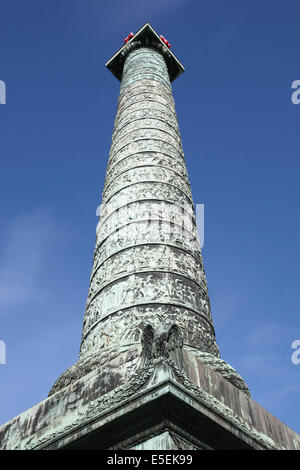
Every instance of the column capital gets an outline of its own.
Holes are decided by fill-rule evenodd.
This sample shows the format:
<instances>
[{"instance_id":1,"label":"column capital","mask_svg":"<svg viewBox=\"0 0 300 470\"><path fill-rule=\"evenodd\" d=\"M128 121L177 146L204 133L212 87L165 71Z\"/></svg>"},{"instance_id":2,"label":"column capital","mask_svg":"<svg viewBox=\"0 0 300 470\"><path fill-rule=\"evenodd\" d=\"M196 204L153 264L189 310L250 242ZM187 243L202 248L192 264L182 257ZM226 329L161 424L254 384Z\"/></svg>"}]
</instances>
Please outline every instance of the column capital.
<instances>
[{"instance_id":1,"label":"column capital","mask_svg":"<svg viewBox=\"0 0 300 470\"><path fill-rule=\"evenodd\" d=\"M127 56L133 49L141 47L148 47L156 49L162 54L166 62L170 79L171 82L176 79L179 75L185 71L184 67L157 33L154 30L147 22L143 27L136 32L113 56L106 64L106 66L118 80L121 80L125 60Z\"/></svg>"}]
</instances>

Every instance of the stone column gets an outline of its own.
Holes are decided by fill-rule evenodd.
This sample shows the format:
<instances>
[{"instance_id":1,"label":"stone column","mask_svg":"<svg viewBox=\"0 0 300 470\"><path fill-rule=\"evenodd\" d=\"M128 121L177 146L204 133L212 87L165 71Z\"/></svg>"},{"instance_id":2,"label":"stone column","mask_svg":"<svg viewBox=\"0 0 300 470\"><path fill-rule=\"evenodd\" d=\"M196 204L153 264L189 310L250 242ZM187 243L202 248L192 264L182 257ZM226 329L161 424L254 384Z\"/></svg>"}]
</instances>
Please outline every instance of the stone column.
<instances>
[{"instance_id":1,"label":"stone column","mask_svg":"<svg viewBox=\"0 0 300 470\"><path fill-rule=\"evenodd\" d=\"M141 363L142 335L146 325L154 331L169 330L174 326L179 328L182 336L183 348L203 356L215 369L227 364L219 359L219 351L216 343L206 282L195 218L194 208L177 119L164 46L153 42L154 47L144 45L138 41L128 44L122 53L125 57L122 71L120 93L102 199L100 217L98 225L92 272L85 312L79 361L59 379L53 388L53 392L97 367L124 375L131 373Z\"/></svg>"}]
</instances>

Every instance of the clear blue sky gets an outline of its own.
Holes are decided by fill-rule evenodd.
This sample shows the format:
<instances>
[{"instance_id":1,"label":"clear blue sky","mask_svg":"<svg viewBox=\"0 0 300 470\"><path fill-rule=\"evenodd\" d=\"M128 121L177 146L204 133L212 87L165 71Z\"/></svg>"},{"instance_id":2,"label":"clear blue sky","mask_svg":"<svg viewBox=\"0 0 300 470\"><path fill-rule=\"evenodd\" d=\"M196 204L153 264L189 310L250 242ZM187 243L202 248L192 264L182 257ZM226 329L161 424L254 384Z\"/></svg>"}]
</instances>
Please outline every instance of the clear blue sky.
<instances>
[{"instance_id":1,"label":"clear blue sky","mask_svg":"<svg viewBox=\"0 0 300 470\"><path fill-rule=\"evenodd\" d=\"M58 376L78 359L83 314L91 269L97 219L95 213L101 197L120 83L105 69L105 62L119 49L128 33L137 30L147 21L171 42L173 51L187 70L174 84L173 89L185 153L195 203L205 203L205 242L203 253L217 338L223 358L236 368L248 383L254 399L295 430L300 432L300 367L291 363L291 341L300 338L299 159L300 107L291 103L291 82L300 78L299 61L299 23L300 5L298 1L218 0L101 1L97 0L5 0L0 5L0 41L1 55L0 78L7 84L7 105L0 105L1 210L0 245L0 337L7 345L7 365L0 365L0 424L6 421L45 398Z\"/></svg>"}]
</instances>

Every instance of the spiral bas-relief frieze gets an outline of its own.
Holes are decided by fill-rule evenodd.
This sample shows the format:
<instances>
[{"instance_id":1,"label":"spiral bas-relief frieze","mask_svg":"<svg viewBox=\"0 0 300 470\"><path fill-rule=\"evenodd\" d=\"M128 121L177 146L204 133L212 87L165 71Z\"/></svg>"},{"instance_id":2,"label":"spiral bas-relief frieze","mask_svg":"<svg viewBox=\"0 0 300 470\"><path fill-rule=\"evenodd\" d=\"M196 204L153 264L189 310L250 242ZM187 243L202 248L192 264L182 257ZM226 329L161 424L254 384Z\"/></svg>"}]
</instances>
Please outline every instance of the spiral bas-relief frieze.
<instances>
[{"instance_id":1,"label":"spiral bas-relief frieze","mask_svg":"<svg viewBox=\"0 0 300 470\"><path fill-rule=\"evenodd\" d=\"M158 109L161 110L165 110L167 116L171 113L175 117L174 103L167 95L166 93L160 90L156 92L153 87L147 86L147 88L143 87L139 87L135 86L132 90L131 96L125 95L123 99L119 102L117 113L115 120L115 127L120 119L135 110L140 109L150 108L154 110Z\"/></svg>"},{"instance_id":2,"label":"spiral bas-relief frieze","mask_svg":"<svg viewBox=\"0 0 300 470\"><path fill-rule=\"evenodd\" d=\"M163 169L170 170L175 176L179 176L187 186L190 191L190 184L188 180L187 174L182 165L175 160L170 157L166 155L161 154L152 152L143 152L145 153L129 155L123 160L113 167L107 174L102 195L104 194L117 178L122 177L123 174L140 167L155 167L158 169L162 168ZM119 184L119 181L116 182Z\"/></svg>"},{"instance_id":3,"label":"spiral bas-relief frieze","mask_svg":"<svg viewBox=\"0 0 300 470\"><path fill-rule=\"evenodd\" d=\"M105 239L123 227L127 226L129 234L133 241L137 235L140 241L141 237L135 231L140 228L133 225L135 222L148 221L147 227L140 227L143 229L142 236L148 241L167 241L169 238L169 233L183 231L190 233L184 233L182 238L184 237L192 242L197 235L196 220L190 206L181 205L158 199L141 199L137 201L126 202L120 207L116 209L114 205L106 204L101 207L101 211L100 220L97 229L96 249ZM157 225L157 222L162 222L161 226Z\"/></svg>"},{"instance_id":4,"label":"spiral bas-relief frieze","mask_svg":"<svg viewBox=\"0 0 300 470\"><path fill-rule=\"evenodd\" d=\"M207 321L191 310L177 306L167 305L153 304L149 306L144 305L118 311L102 321L97 323L89 330L89 334L83 337L81 345L80 356L84 358L91 354L116 348L140 342L143 328L146 324L151 324L155 329L161 325L176 324L182 328L184 344L201 350L219 356L219 351L214 338L214 332L212 327Z\"/></svg>"},{"instance_id":5,"label":"spiral bas-relief frieze","mask_svg":"<svg viewBox=\"0 0 300 470\"><path fill-rule=\"evenodd\" d=\"M160 271L177 273L183 275L206 288L206 281L201 262L192 255L176 248L165 245L150 245L149 244L132 247L117 253L96 267L92 275L91 280L88 299L108 283L127 275L145 271L146 272L153 272Z\"/></svg>"},{"instance_id":6,"label":"spiral bas-relief frieze","mask_svg":"<svg viewBox=\"0 0 300 470\"><path fill-rule=\"evenodd\" d=\"M151 66L144 66L152 55L157 56L157 52L137 50L128 56L124 69L118 108L106 176L99 222L93 268L85 316L85 332L89 331L97 322L101 323L121 308L147 303L160 302L164 304L184 305L210 323L211 317L206 282L198 238L191 192L186 171L180 136L170 84L166 87L165 80L169 80L166 66L162 57L158 56L158 60L151 60ZM151 166L145 165L145 160L153 162ZM154 84L154 75L159 77ZM148 75L151 67L153 76ZM138 62L143 59L143 65Z\"/></svg>"},{"instance_id":7,"label":"spiral bas-relief frieze","mask_svg":"<svg viewBox=\"0 0 300 470\"><path fill-rule=\"evenodd\" d=\"M53 393L96 368L101 368L107 378L116 367L125 381L137 367L145 367L143 360L145 336L145 331L159 332L158 341L165 341L165 332L177 331L181 347L218 372L247 394L248 388L236 372L220 359L213 326L209 299L190 185L188 177L168 71L164 57L165 47L154 49L133 42L126 49L127 54L125 61L103 192L89 289L85 311L79 360L58 379L50 393Z\"/></svg>"},{"instance_id":8,"label":"spiral bas-relief frieze","mask_svg":"<svg viewBox=\"0 0 300 470\"><path fill-rule=\"evenodd\" d=\"M166 107L174 114L177 120L175 109L175 103L170 88L166 83L166 81L157 80L157 75L151 77L139 74L131 83L127 83L121 87L118 103L118 107L116 116L116 120L120 117L120 113L129 106L136 102L140 102L142 100L147 100L154 103L160 103Z\"/></svg>"},{"instance_id":9,"label":"spiral bas-relief frieze","mask_svg":"<svg viewBox=\"0 0 300 470\"><path fill-rule=\"evenodd\" d=\"M178 134L180 133L177 120L174 111L162 104L157 102L151 102L145 101L141 106L140 102L135 103L130 106L125 108L122 112L118 113L116 118L114 124L113 136L123 127L131 123L137 123L137 121L145 119L155 119L159 121L164 121L175 130Z\"/></svg>"},{"instance_id":10,"label":"spiral bas-relief frieze","mask_svg":"<svg viewBox=\"0 0 300 470\"><path fill-rule=\"evenodd\" d=\"M164 96L166 100L170 103L172 109L175 110L175 102L170 89L165 80L161 80L157 79L157 73L151 77L141 74L138 75L138 79L130 83L126 82L121 88L118 100L118 107L122 107L122 104L129 99L134 95L138 93L144 93L151 92L153 95L154 101L156 101L157 97ZM134 77L137 78L137 76Z\"/></svg>"},{"instance_id":11,"label":"spiral bas-relief frieze","mask_svg":"<svg viewBox=\"0 0 300 470\"><path fill-rule=\"evenodd\" d=\"M110 185L105 187L102 194L102 204L103 204L119 191L129 186L131 187L133 194L135 188L132 186L138 183L158 182L171 185L176 187L181 191L186 194L190 201L192 201L192 195L190 186L187 181L171 169L154 166L148 167L147 166L132 168L121 174L118 178L113 180Z\"/></svg>"},{"instance_id":12,"label":"spiral bas-relief frieze","mask_svg":"<svg viewBox=\"0 0 300 470\"><path fill-rule=\"evenodd\" d=\"M127 67L124 67L122 79L122 83L120 89L121 95L125 88L138 79L147 79L152 82L157 81L162 84L170 91L172 90L168 81L168 77L166 73L161 73L161 64L148 59L147 61L141 61L137 64L131 63L132 64L126 63Z\"/></svg>"},{"instance_id":13,"label":"spiral bas-relief frieze","mask_svg":"<svg viewBox=\"0 0 300 470\"><path fill-rule=\"evenodd\" d=\"M139 81L141 78L159 82L169 89L171 93L171 86L167 70L160 61L156 61L156 57L153 61L153 56L149 55L146 51L140 54L134 58L132 62L125 62L120 89L121 93L127 86L136 81Z\"/></svg>"},{"instance_id":14,"label":"spiral bas-relief frieze","mask_svg":"<svg viewBox=\"0 0 300 470\"><path fill-rule=\"evenodd\" d=\"M92 324L121 309L141 304L149 304L153 303L172 304L189 308L197 313L211 323L210 305L205 284L199 285L182 275L168 272L144 272L128 275L97 291L89 298L85 313L85 324L84 331L88 331Z\"/></svg>"},{"instance_id":15,"label":"spiral bas-relief frieze","mask_svg":"<svg viewBox=\"0 0 300 470\"><path fill-rule=\"evenodd\" d=\"M164 64L159 60L157 60L151 56L146 52L143 52L131 60L130 57L126 62L123 71L122 80L120 88L121 92L126 86L129 80L139 77L148 78L149 75L154 75L155 78L149 78L152 80L156 79L162 83L171 91L171 86L169 80L168 74L165 68L161 66Z\"/></svg>"},{"instance_id":16,"label":"spiral bas-relief frieze","mask_svg":"<svg viewBox=\"0 0 300 470\"><path fill-rule=\"evenodd\" d=\"M177 142L180 147L180 135L174 124L172 120L145 117L141 118L142 117L131 116L132 119L131 122L123 122L119 124L116 128L114 132L114 145L112 148L112 152L115 147L121 140L125 143L127 138L131 138L134 139L134 134L138 131L140 132L153 129L166 133L172 136Z\"/></svg>"},{"instance_id":17,"label":"spiral bas-relief frieze","mask_svg":"<svg viewBox=\"0 0 300 470\"><path fill-rule=\"evenodd\" d=\"M114 133L118 132L123 125L128 125L128 121L135 122L138 120L147 118L152 119L156 119L159 121L164 121L166 130L172 129L175 133L179 135L178 123L176 117L176 115L171 105L169 106L167 101L161 98L157 95L155 102L149 93L145 94L135 94L130 101L127 100L124 104L123 110L120 106L114 125ZM142 126L143 122L140 123Z\"/></svg>"},{"instance_id":18,"label":"spiral bas-relief frieze","mask_svg":"<svg viewBox=\"0 0 300 470\"><path fill-rule=\"evenodd\" d=\"M150 80L153 82L157 81L158 86L162 84L166 87L168 87L167 79L163 79L155 70L149 68L145 68L145 72L144 74L140 73L138 73L131 77L126 80L122 86L121 91L126 91L126 87L132 86L138 83L141 79Z\"/></svg>"},{"instance_id":19,"label":"spiral bas-relief frieze","mask_svg":"<svg viewBox=\"0 0 300 470\"><path fill-rule=\"evenodd\" d=\"M142 79L146 79L163 84L163 85L169 89L171 95L171 86L167 69L164 60L159 56L154 56L151 51L139 49L141 50L134 52L135 55L131 54L125 61L120 89L121 94L125 88L131 84Z\"/></svg>"},{"instance_id":20,"label":"spiral bas-relief frieze","mask_svg":"<svg viewBox=\"0 0 300 470\"><path fill-rule=\"evenodd\" d=\"M149 145L146 149L151 151L151 141L155 141L162 142L165 148L167 147L179 152L179 155L182 155L182 149L180 143L179 144L180 137L165 131L158 129L145 129L141 128L143 129L138 129L127 134L126 134L124 138L117 141L112 147L111 152L109 157L110 163L114 162L115 157L130 145L132 145L137 142L144 141L148 142L149 140Z\"/></svg>"},{"instance_id":21,"label":"spiral bas-relief frieze","mask_svg":"<svg viewBox=\"0 0 300 470\"><path fill-rule=\"evenodd\" d=\"M154 180L153 182L135 183L133 187L129 186L121 189L101 205L100 216L97 231L99 237L103 239L113 230L117 228L109 216L118 210L119 217L115 216L119 219L118 224L126 223L125 219L121 221L120 210L122 207L126 210L125 214L129 213L130 205L132 203L141 201L145 201L145 208L147 207L146 203L152 201L158 201L172 203L179 207L191 216L194 216L194 207L191 198L182 191L172 184L166 183L159 183ZM131 218L127 220L130 222Z\"/></svg>"},{"instance_id":22,"label":"spiral bas-relief frieze","mask_svg":"<svg viewBox=\"0 0 300 470\"><path fill-rule=\"evenodd\" d=\"M158 72L159 76L163 77L167 82L168 86L170 86L170 83L164 59L159 55L153 55L152 52L146 49L140 49L128 57L124 65L122 79L121 88L124 83L128 77L133 76L137 73L143 72L143 76L146 73L145 68L150 68Z\"/></svg>"},{"instance_id":23,"label":"spiral bas-relief frieze","mask_svg":"<svg viewBox=\"0 0 300 470\"><path fill-rule=\"evenodd\" d=\"M184 344L218 356L219 352L215 339L205 275L196 224L194 208L168 72L164 58L155 50L142 48L131 51L125 61L119 99L101 204L92 271L84 318L80 356L75 368L80 376L86 368L80 366L91 358L91 363L107 367L118 354L133 348L135 359L141 340L142 331L146 324L154 326L176 324L183 329Z\"/></svg>"},{"instance_id":24,"label":"spiral bas-relief frieze","mask_svg":"<svg viewBox=\"0 0 300 470\"><path fill-rule=\"evenodd\" d=\"M203 265L197 234L185 229L180 225L162 220L149 220L147 216L144 220L133 221L122 226L115 230L105 239L96 244L94 255L93 272L108 258L118 252L130 247L147 244L158 244L170 246L181 249L186 253L191 254Z\"/></svg>"}]
</instances>

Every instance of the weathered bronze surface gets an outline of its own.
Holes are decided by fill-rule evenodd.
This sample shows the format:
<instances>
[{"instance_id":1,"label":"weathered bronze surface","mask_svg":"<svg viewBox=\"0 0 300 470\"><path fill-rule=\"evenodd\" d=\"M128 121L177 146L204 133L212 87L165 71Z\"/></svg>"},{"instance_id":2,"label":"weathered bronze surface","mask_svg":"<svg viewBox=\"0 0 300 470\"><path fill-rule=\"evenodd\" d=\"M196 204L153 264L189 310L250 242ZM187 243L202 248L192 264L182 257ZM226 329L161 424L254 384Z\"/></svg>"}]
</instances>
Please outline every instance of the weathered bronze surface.
<instances>
[{"instance_id":1,"label":"weathered bronze surface","mask_svg":"<svg viewBox=\"0 0 300 470\"><path fill-rule=\"evenodd\" d=\"M58 378L47 399L0 427L0 449L10 449L188 449L300 449L300 437L250 398L248 387L240 375L220 357L215 335L192 198L170 82L184 70L180 63L147 24L106 65L122 81L104 187L91 276L84 318L79 360Z\"/></svg>"}]
</instances>

